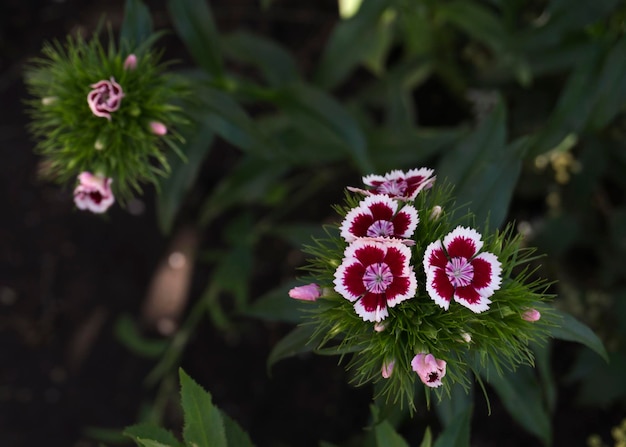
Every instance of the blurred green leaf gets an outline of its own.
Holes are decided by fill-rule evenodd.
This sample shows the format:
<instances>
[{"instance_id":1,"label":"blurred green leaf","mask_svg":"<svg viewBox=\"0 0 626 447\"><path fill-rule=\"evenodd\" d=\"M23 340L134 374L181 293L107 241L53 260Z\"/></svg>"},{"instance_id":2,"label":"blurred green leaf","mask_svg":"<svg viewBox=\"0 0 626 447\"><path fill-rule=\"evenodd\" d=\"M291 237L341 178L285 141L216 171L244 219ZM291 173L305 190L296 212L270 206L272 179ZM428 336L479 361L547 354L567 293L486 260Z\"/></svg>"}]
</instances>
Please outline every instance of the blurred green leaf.
<instances>
[{"instance_id":1,"label":"blurred green leaf","mask_svg":"<svg viewBox=\"0 0 626 447\"><path fill-rule=\"evenodd\" d=\"M180 368L179 373L181 388L181 400L185 422L183 432L183 436L186 444L196 447L228 447L224 425L221 413L213 404L211 395L200 386Z\"/></svg>"},{"instance_id":2,"label":"blurred green leaf","mask_svg":"<svg viewBox=\"0 0 626 447\"><path fill-rule=\"evenodd\" d=\"M290 298L288 293L291 288L302 285L300 281L293 281L280 286L266 293L257 299L243 310L243 314L247 316L257 318L266 321L279 321L291 323L301 323L303 319L303 308L307 305L298 300Z\"/></svg>"},{"instance_id":3,"label":"blurred green leaf","mask_svg":"<svg viewBox=\"0 0 626 447\"><path fill-rule=\"evenodd\" d=\"M222 420L223 418L227 442L229 447L255 447L251 440L249 436L241 427L241 426L228 416L226 413L222 412Z\"/></svg>"},{"instance_id":4,"label":"blurred green leaf","mask_svg":"<svg viewBox=\"0 0 626 447\"><path fill-rule=\"evenodd\" d=\"M268 84L272 86L279 87L297 80L299 76L296 64L291 54L284 48L275 42L262 36L249 33L245 31L237 31L222 37L222 48L225 55L235 60L253 65L260 70Z\"/></svg>"},{"instance_id":5,"label":"blurred green leaf","mask_svg":"<svg viewBox=\"0 0 626 447\"><path fill-rule=\"evenodd\" d=\"M198 119L198 127L193 129L195 134L185 136L186 145L181 149L188 160L182 160L177 156L170 156L168 161L172 170L169 176L161 182L161 192L157 199L157 211L158 221L161 231L167 234L171 229L174 221L186 194L194 183L197 177L205 157L211 149L214 138L213 131L209 128L208 118L205 116Z\"/></svg>"},{"instance_id":6,"label":"blurred green leaf","mask_svg":"<svg viewBox=\"0 0 626 447\"><path fill-rule=\"evenodd\" d=\"M155 358L161 356L169 344L169 340L154 340L148 339L142 336L131 316L127 314L123 314L117 318L114 329L115 336L125 347L135 354L147 358Z\"/></svg>"},{"instance_id":7,"label":"blurred green leaf","mask_svg":"<svg viewBox=\"0 0 626 447\"><path fill-rule=\"evenodd\" d=\"M532 368L525 366L514 372L507 372L502 375L494 374L487 381L494 387L502 402L514 419L528 431L540 438L545 445L550 445L552 437L552 432L549 415L544 405L542 394L542 388L539 384Z\"/></svg>"},{"instance_id":8,"label":"blurred green leaf","mask_svg":"<svg viewBox=\"0 0 626 447\"><path fill-rule=\"evenodd\" d=\"M302 353L311 352L318 346L313 341L309 342L316 329L313 325L304 325L297 327L279 341L273 348L268 357L267 364L268 371L270 371L272 366L280 360L298 355Z\"/></svg>"},{"instance_id":9,"label":"blurred green leaf","mask_svg":"<svg viewBox=\"0 0 626 447\"><path fill-rule=\"evenodd\" d=\"M171 18L178 34L197 63L212 76L216 78L222 78L224 74L222 58L220 51L219 34L215 24L211 10L206 0L169 0L168 4Z\"/></svg>"},{"instance_id":10,"label":"blurred green leaf","mask_svg":"<svg viewBox=\"0 0 626 447\"><path fill-rule=\"evenodd\" d=\"M458 415L456 419L449 424L437 438L434 447L470 447L470 427L472 412L472 407L469 407Z\"/></svg>"},{"instance_id":11,"label":"blurred green leaf","mask_svg":"<svg viewBox=\"0 0 626 447\"><path fill-rule=\"evenodd\" d=\"M389 422L385 420L378 424L374 428L377 445L379 447L409 447L409 444L397 433L393 427Z\"/></svg>"},{"instance_id":12,"label":"blurred green leaf","mask_svg":"<svg viewBox=\"0 0 626 447\"><path fill-rule=\"evenodd\" d=\"M437 414L443 426L446 427L450 425L472 407L474 397L473 392L468 392L459 384L455 384L450 389L449 395L445 396L437 403L436 408Z\"/></svg>"},{"instance_id":13,"label":"blurred green leaf","mask_svg":"<svg viewBox=\"0 0 626 447\"><path fill-rule=\"evenodd\" d=\"M120 41L136 46L145 41L153 33L153 25L151 16L149 10L141 0L126 0L124 11L124 20L121 27L120 34Z\"/></svg>"},{"instance_id":14,"label":"blurred green leaf","mask_svg":"<svg viewBox=\"0 0 626 447\"><path fill-rule=\"evenodd\" d=\"M581 350L569 374L566 379L568 383L577 382L577 403L598 408L606 408L626 397L626 363L626 355L625 351L610 353L608 364L590 350Z\"/></svg>"},{"instance_id":15,"label":"blurred green leaf","mask_svg":"<svg viewBox=\"0 0 626 447\"><path fill-rule=\"evenodd\" d=\"M381 38L378 32L378 24L384 11L390 6L390 0L368 0L363 3L356 14L349 19L339 22L336 26L324 49L320 62L314 77L316 84L325 89L330 89L336 86L346 79L351 72L377 44L377 39Z\"/></svg>"},{"instance_id":16,"label":"blurred green leaf","mask_svg":"<svg viewBox=\"0 0 626 447\"><path fill-rule=\"evenodd\" d=\"M616 44L612 46L605 58L601 74L594 80L595 88L597 92L594 106L590 114L590 121L589 125L591 129L599 130L609 124L619 112L623 110L626 103L626 37L622 37Z\"/></svg>"},{"instance_id":17,"label":"blurred green leaf","mask_svg":"<svg viewBox=\"0 0 626 447\"><path fill-rule=\"evenodd\" d=\"M125 428L124 435L134 440L138 445L146 447L176 447L183 444L170 432L158 426L149 424L138 424Z\"/></svg>"},{"instance_id":18,"label":"blurred green leaf","mask_svg":"<svg viewBox=\"0 0 626 447\"><path fill-rule=\"evenodd\" d=\"M424 432L424 436L421 443L419 447L432 447L432 441L433 443L432 437L432 433L430 427L428 426Z\"/></svg>"},{"instance_id":19,"label":"blurred green leaf","mask_svg":"<svg viewBox=\"0 0 626 447\"><path fill-rule=\"evenodd\" d=\"M586 346L598 354L607 362L609 361L608 355L602 342L590 328L577 320L568 313L555 309L553 311L560 319L560 325L551 328L551 335L558 339L580 343Z\"/></svg>"}]
</instances>

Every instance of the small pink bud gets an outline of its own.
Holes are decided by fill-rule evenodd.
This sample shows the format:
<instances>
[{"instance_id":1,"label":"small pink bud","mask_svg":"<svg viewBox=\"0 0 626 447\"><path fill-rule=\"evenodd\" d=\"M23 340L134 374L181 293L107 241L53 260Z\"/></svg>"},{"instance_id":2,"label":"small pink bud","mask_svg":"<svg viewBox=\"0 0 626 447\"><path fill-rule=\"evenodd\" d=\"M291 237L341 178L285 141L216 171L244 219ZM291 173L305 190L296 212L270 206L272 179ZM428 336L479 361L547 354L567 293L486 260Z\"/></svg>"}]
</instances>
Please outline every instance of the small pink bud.
<instances>
[{"instance_id":1,"label":"small pink bud","mask_svg":"<svg viewBox=\"0 0 626 447\"><path fill-rule=\"evenodd\" d=\"M314 301L321 296L321 288L316 284L312 283L307 285L292 288L289 292L289 296L295 299L307 301Z\"/></svg>"},{"instance_id":2,"label":"small pink bud","mask_svg":"<svg viewBox=\"0 0 626 447\"><path fill-rule=\"evenodd\" d=\"M387 326L385 322L383 321L381 322L377 322L374 326L374 330L377 332L381 332L385 330Z\"/></svg>"},{"instance_id":3,"label":"small pink bud","mask_svg":"<svg viewBox=\"0 0 626 447\"><path fill-rule=\"evenodd\" d=\"M466 343L470 343L472 339L471 335L470 334L466 332L462 332L461 334L462 340L463 341Z\"/></svg>"},{"instance_id":4,"label":"small pink bud","mask_svg":"<svg viewBox=\"0 0 626 447\"><path fill-rule=\"evenodd\" d=\"M388 379L391 375L393 371L395 364L395 360L390 360L392 361L384 362L381 369L381 374L383 378Z\"/></svg>"},{"instance_id":5,"label":"small pink bud","mask_svg":"<svg viewBox=\"0 0 626 447\"><path fill-rule=\"evenodd\" d=\"M133 70L136 68L137 64L137 58L135 54L130 54L126 59L124 63L124 69L127 70Z\"/></svg>"},{"instance_id":6,"label":"small pink bud","mask_svg":"<svg viewBox=\"0 0 626 447\"><path fill-rule=\"evenodd\" d=\"M522 319L523 319L529 322L533 322L538 321L541 317L541 315L539 311L533 308L534 309L529 309L522 314Z\"/></svg>"},{"instance_id":7,"label":"small pink bud","mask_svg":"<svg viewBox=\"0 0 626 447\"><path fill-rule=\"evenodd\" d=\"M439 218L442 212L442 207L438 205L437 205L433 207L433 208L430 215L430 220L435 220Z\"/></svg>"},{"instance_id":8,"label":"small pink bud","mask_svg":"<svg viewBox=\"0 0 626 447\"><path fill-rule=\"evenodd\" d=\"M149 123L152 133L159 136L162 136L167 134L167 128L163 123L155 121L153 121Z\"/></svg>"},{"instance_id":9,"label":"small pink bud","mask_svg":"<svg viewBox=\"0 0 626 447\"><path fill-rule=\"evenodd\" d=\"M412 368L419 376L421 380L426 386L435 388L442 385L441 379L446 375L446 361L437 359L431 354L420 353L414 357L411 363Z\"/></svg>"},{"instance_id":10,"label":"small pink bud","mask_svg":"<svg viewBox=\"0 0 626 447\"><path fill-rule=\"evenodd\" d=\"M82 210L88 210L95 213L103 213L116 201L110 187L113 179L93 174L89 172L83 172L78 176L79 184L74 191L74 200L77 207Z\"/></svg>"}]
</instances>

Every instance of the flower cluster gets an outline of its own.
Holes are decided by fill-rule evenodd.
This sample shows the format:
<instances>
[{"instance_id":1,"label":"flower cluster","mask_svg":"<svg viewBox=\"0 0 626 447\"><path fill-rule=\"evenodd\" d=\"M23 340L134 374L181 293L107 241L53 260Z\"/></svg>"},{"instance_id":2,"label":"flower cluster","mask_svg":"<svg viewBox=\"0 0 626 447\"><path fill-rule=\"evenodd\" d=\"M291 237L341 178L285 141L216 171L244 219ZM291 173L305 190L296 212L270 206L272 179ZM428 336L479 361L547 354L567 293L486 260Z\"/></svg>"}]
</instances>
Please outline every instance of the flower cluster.
<instances>
[{"instance_id":1,"label":"flower cluster","mask_svg":"<svg viewBox=\"0 0 626 447\"><path fill-rule=\"evenodd\" d=\"M521 363L533 364L528 342L545 340L551 320L537 310L548 297L543 291L546 284L541 280L529 281L530 271L522 268L514 277L512 269L529 261L532 250L521 247L521 237L514 235L510 225L505 231L483 236L475 226L472 214L460 217L455 215L451 187L437 187L433 169L421 168L404 172L396 170L383 175L368 175L363 178L364 188L348 187L347 206L337 208L343 219L336 230L329 230L329 239L317 242L306 250L313 256L310 267L315 283L292 289L289 296L318 305L311 314L318 327L313 340L327 351L335 346L338 353L355 352L350 365L355 368L357 384L384 379L383 392L395 400L402 396L412 403L413 381L417 378L429 389L445 388L456 382L468 387L468 369L478 376L485 369L514 368Z\"/></svg>"},{"instance_id":2,"label":"flower cluster","mask_svg":"<svg viewBox=\"0 0 626 447\"><path fill-rule=\"evenodd\" d=\"M136 192L141 192L141 183L147 182L156 183L170 171L164 149L171 148L178 153L182 138L175 128L187 122L178 103L186 94L184 84L165 72L158 53L149 48L153 38L137 46L124 41L119 49L111 42L104 48L96 35L90 41L71 37L63 44L56 42L44 45L43 56L32 61L26 72L26 84L33 98L29 103L32 120L30 128L37 140L37 149L44 157L45 175L61 183L75 182L74 198L77 208L103 214L114 202L116 195L122 202Z\"/></svg>"}]
</instances>

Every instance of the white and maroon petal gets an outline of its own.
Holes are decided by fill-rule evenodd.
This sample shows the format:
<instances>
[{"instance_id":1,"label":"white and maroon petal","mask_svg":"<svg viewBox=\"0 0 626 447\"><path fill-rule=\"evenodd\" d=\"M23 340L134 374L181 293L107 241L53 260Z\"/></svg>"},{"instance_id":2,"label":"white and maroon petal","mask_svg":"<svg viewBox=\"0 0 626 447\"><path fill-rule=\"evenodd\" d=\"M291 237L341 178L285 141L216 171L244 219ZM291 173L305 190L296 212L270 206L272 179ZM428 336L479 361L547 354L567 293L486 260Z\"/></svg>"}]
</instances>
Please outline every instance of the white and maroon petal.
<instances>
[{"instance_id":1,"label":"white and maroon petal","mask_svg":"<svg viewBox=\"0 0 626 447\"><path fill-rule=\"evenodd\" d=\"M362 264L367 265L378 262L382 262L386 252L385 244L370 240L364 240L358 239L348 245L344 252L344 258L355 258Z\"/></svg>"},{"instance_id":2,"label":"white and maroon petal","mask_svg":"<svg viewBox=\"0 0 626 447\"><path fill-rule=\"evenodd\" d=\"M388 243L386 249L386 253L383 262L388 265L394 276L406 276L409 268L409 264L411 256L411 249L405 245L396 243Z\"/></svg>"},{"instance_id":3,"label":"white and maroon petal","mask_svg":"<svg viewBox=\"0 0 626 447\"><path fill-rule=\"evenodd\" d=\"M366 293L363 297L354 304L355 311L364 321L379 322L386 318L388 316L387 303L384 294Z\"/></svg>"},{"instance_id":4,"label":"white and maroon petal","mask_svg":"<svg viewBox=\"0 0 626 447\"><path fill-rule=\"evenodd\" d=\"M426 289L429 295L434 302L444 309L447 310L455 291L454 287L450 282L447 275L443 269L435 267L426 270Z\"/></svg>"},{"instance_id":5,"label":"white and maroon petal","mask_svg":"<svg viewBox=\"0 0 626 447\"><path fill-rule=\"evenodd\" d=\"M471 310L475 313L480 313L489 309L489 304L492 302L486 297L481 295L472 285L464 287L457 287L454 294L455 301Z\"/></svg>"},{"instance_id":6,"label":"white and maroon petal","mask_svg":"<svg viewBox=\"0 0 626 447\"><path fill-rule=\"evenodd\" d=\"M411 205L406 205L397 213L393 219L393 222L396 236L404 238L408 238L412 236L419 222L419 216L416 208Z\"/></svg>"},{"instance_id":7,"label":"white and maroon petal","mask_svg":"<svg viewBox=\"0 0 626 447\"><path fill-rule=\"evenodd\" d=\"M390 220L396 212L398 207L397 202L388 196L384 195L377 195L373 196L368 196L360 202L359 206L368 209L375 220Z\"/></svg>"},{"instance_id":8,"label":"white and maroon petal","mask_svg":"<svg viewBox=\"0 0 626 447\"><path fill-rule=\"evenodd\" d=\"M387 302L388 307L393 307L401 302L412 298L415 296L417 289L417 282L415 273L412 269L407 276L397 277L394 280L386 290Z\"/></svg>"},{"instance_id":9,"label":"white and maroon petal","mask_svg":"<svg viewBox=\"0 0 626 447\"><path fill-rule=\"evenodd\" d=\"M334 282L336 291L345 298L352 302L356 300L363 295L366 291L363 281L363 275L365 271L364 266L354 259L349 258L344 260L343 263L339 266L335 272L335 277Z\"/></svg>"},{"instance_id":10,"label":"white and maroon petal","mask_svg":"<svg viewBox=\"0 0 626 447\"><path fill-rule=\"evenodd\" d=\"M433 169L425 168L421 168L417 169L412 169L403 175L407 184L406 197L407 200L414 200L420 191L429 187L434 183L436 177L433 177L434 171Z\"/></svg>"},{"instance_id":11,"label":"white and maroon petal","mask_svg":"<svg viewBox=\"0 0 626 447\"><path fill-rule=\"evenodd\" d=\"M340 228L341 237L348 242L352 242L358 238L366 235L367 231L372 222L372 216L360 206L350 210L345 217Z\"/></svg>"},{"instance_id":12,"label":"white and maroon petal","mask_svg":"<svg viewBox=\"0 0 626 447\"><path fill-rule=\"evenodd\" d=\"M481 249L483 245L480 234L474 229L459 226L444 237L443 243L450 258L461 257L468 259L473 257Z\"/></svg>"},{"instance_id":13,"label":"white and maroon petal","mask_svg":"<svg viewBox=\"0 0 626 447\"><path fill-rule=\"evenodd\" d=\"M433 267L437 267L443 269L447 265L449 261L443 249L442 242L438 240L433 242L428 245L425 251L423 262L424 270L427 271Z\"/></svg>"},{"instance_id":14,"label":"white and maroon petal","mask_svg":"<svg viewBox=\"0 0 626 447\"><path fill-rule=\"evenodd\" d=\"M497 257L493 253L483 252L470 261L474 268L474 276L472 284L482 296L487 297L491 296L494 292L500 288L501 282L501 273L502 271L501 264Z\"/></svg>"}]
</instances>

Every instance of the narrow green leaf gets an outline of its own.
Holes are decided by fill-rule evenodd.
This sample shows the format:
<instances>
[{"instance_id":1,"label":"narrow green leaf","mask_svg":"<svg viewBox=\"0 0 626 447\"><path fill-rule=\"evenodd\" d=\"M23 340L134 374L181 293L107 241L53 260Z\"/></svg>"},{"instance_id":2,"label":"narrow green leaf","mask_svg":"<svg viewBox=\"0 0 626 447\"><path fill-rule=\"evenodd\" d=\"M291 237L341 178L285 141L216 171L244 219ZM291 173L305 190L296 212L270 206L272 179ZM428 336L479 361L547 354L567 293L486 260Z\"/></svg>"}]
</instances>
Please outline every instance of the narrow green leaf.
<instances>
[{"instance_id":1,"label":"narrow green leaf","mask_svg":"<svg viewBox=\"0 0 626 447\"><path fill-rule=\"evenodd\" d=\"M120 41L136 46L140 44L148 38L153 33L153 25L151 16L149 10L143 2L139 0L126 0L124 11L124 20L121 27L120 34Z\"/></svg>"},{"instance_id":2,"label":"narrow green leaf","mask_svg":"<svg viewBox=\"0 0 626 447\"><path fill-rule=\"evenodd\" d=\"M499 396L503 404L514 419L529 432L537 436L546 445L551 445L552 433L550 422L550 417L545 407L542 396L542 388L539 384L532 368L525 366L514 372L509 372L502 375L494 374L488 380Z\"/></svg>"},{"instance_id":3,"label":"narrow green leaf","mask_svg":"<svg viewBox=\"0 0 626 447\"><path fill-rule=\"evenodd\" d=\"M296 328L289 333L274 346L268 357L267 364L268 372L272 366L280 360L294 356L298 354L313 351L316 347L316 343L313 342L309 342L315 331L315 327L311 325L304 325Z\"/></svg>"},{"instance_id":4,"label":"narrow green leaf","mask_svg":"<svg viewBox=\"0 0 626 447\"><path fill-rule=\"evenodd\" d=\"M420 442L420 447L432 447L432 441L433 443L432 437L432 433L430 427L428 426L425 431L424 436L421 443Z\"/></svg>"},{"instance_id":5,"label":"narrow green leaf","mask_svg":"<svg viewBox=\"0 0 626 447\"><path fill-rule=\"evenodd\" d=\"M149 447L159 447L161 446L176 447L181 444L172 433L158 426L150 424L138 424L126 428L123 433L126 436L134 440L139 445Z\"/></svg>"},{"instance_id":6,"label":"narrow green leaf","mask_svg":"<svg viewBox=\"0 0 626 447\"><path fill-rule=\"evenodd\" d=\"M196 447L228 447L224 425L221 413L213 404L211 395L200 386L180 368L179 373L181 388L181 401L183 409L185 425L183 431L183 436L186 444Z\"/></svg>"},{"instance_id":7,"label":"narrow green leaf","mask_svg":"<svg viewBox=\"0 0 626 447\"><path fill-rule=\"evenodd\" d=\"M206 0L170 0L168 4L171 17L175 28L191 54L199 65L211 75L216 78L222 78L224 73L219 41L219 33L216 27L211 10Z\"/></svg>"},{"instance_id":8,"label":"narrow green leaf","mask_svg":"<svg viewBox=\"0 0 626 447\"><path fill-rule=\"evenodd\" d=\"M153 340L143 337L140 333L136 325L131 316L126 313L117 318L114 329L115 336L124 346L135 354L147 358L152 358L159 357L165 350L169 344L169 340Z\"/></svg>"},{"instance_id":9,"label":"narrow green leaf","mask_svg":"<svg viewBox=\"0 0 626 447\"><path fill-rule=\"evenodd\" d=\"M472 407L470 407L458 415L456 419L450 423L438 437L433 447L470 447L470 425L472 413Z\"/></svg>"},{"instance_id":10,"label":"narrow green leaf","mask_svg":"<svg viewBox=\"0 0 626 447\"><path fill-rule=\"evenodd\" d=\"M251 64L260 70L269 85L277 87L287 84L298 79L299 76L296 63L290 53L284 48L275 42L259 35L255 35L245 31L237 31L225 36L222 40L222 48L225 55L239 62Z\"/></svg>"},{"instance_id":11,"label":"narrow green leaf","mask_svg":"<svg viewBox=\"0 0 626 447\"><path fill-rule=\"evenodd\" d=\"M561 326L551 327L551 335L558 339L580 343L586 346L598 354L607 362L610 361L607 352L602 342L590 328L577 320L569 314L556 309L551 310L560 318Z\"/></svg>"},{"instance_id":12,"label":"narrow green leaf","mask_svg":"<svg viewBox=\"0 0 626 447\"><path fill-rule=\"evenodd\" d=\"M214 134L208 123L208 118L205 116L198 119L198 127L194 129L194 134L185 136L186 145L181 149L188 160L182 160L177 156L169 156L169 163L172 171L169 176L161 182L161 192L157 199L157 210L158 222L162 232L166 234L170 231L185 196L195 181L202 165L203 160L211 149L214 138Z\"/></svg>"},{"instance_id":13,"label":"narrow green leaf","mask_svg":"<svg viewBox=\"0 0 626 447\"><path fill-rule=\"evenodd\" d=\"M377 447L409 447L409 444L398 434L390 423L386 420L374 426L374 428L376 439Z\"/></svg>"}]
</instances>

